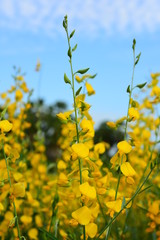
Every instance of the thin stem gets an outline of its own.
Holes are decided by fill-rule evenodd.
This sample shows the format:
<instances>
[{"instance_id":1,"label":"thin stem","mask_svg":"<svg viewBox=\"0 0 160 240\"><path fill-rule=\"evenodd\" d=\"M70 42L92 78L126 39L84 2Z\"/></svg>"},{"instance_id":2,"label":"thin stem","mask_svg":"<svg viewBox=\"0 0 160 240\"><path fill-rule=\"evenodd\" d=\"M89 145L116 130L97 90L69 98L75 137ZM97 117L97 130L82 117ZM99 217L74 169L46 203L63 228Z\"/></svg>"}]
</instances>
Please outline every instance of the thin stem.
<instances>
[{"instance_id":1,"label":"thin stem","mask_svg":"<svg viewBox=\"0 0 160 240\"><path fill-rule=\"evenodd\" d=\"M73 98L74 104L75 120L76 127L77 139L77 143L79 143L79 137L78 122L77 112L76 99L75 93L74 82L74 75L72 61L72 54L71 52L70 60L69 60L71 72L72 78L72 86L71 84L72 88ZM82 184L82 159L79 158L78 161L79 161L79 165L80 179L80 184ZM66 31L67 36L68 44L69 49L71 50L70 39L68 32L68 24L65 29ZM86 239L85 226L81 226L83 227L83 238L84 240ZM83 206L84 206L83 202L82 205Z\"/></svg>"}]
</instances>

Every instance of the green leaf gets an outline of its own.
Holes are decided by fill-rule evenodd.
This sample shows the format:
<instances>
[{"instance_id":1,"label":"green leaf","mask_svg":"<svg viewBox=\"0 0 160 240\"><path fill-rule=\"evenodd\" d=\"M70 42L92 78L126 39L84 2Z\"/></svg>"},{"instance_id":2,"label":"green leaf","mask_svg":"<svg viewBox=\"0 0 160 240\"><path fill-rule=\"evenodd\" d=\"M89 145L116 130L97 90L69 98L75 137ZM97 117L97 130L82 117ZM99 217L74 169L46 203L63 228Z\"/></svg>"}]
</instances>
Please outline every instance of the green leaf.
<instances>
[{"instance_id":1,"label":"green leaf","mask_svg":"<svg viewBox=\"0 0 160 240\"><path fill-rule=\"evenodd\" d=\"M82 88L82 85L76 92L76 96L79 95L80 92Z\"/></svg>"},{"instance_id":2,"label":"green leaf","mask_svg":"<svg viewBox=\"0 0 160 240\"><path fill-rule=\"evenodd\" d=\"M88 68L84 69L82 69L77 71L76 73L84 74L85 73L90 69Z\"/></svg>"},{"instance_id":3,"label":"green leaf","mask_svg":"<svg viewBox=\"0 0 160 240\"><path fill-rule=\"evenodd\" d=\"M58 240L58 239L49 233L44 229L43 228L39 228L40 231L46 234L46 236L53 240Z\"/></svg>"},{"instance_id":4,"label":"green leaf","mask_svg":"<svg viewBox=\"0 0 160 240\"><path fill-rule=\"evenodd\" d=\"M2 120L4 117L6 113L8 106L8 104L2 112L1 111L1 115L0 119Z\"/></svg>"},{"instance_id":5,"label":"green leaf","mask_svg":"<svg viewBox=\"0 0 160 240\"><path fill-rule=\"evenodd\" d=\"M70 38L72 38L75 32L75 30L73 30L70 35Z\"/></svg>"},{"instance_id":6,"label":"green leaf","mask_svg":"<svg viewBox=\"0 0 160 240\"><path fill-rule=\"evenodd\" d=\"M141 89L148 83L146 81L145 83L136 85L136 87L137 87Z\"/></svg>"},{"instance_id":7,"label":"green leaf","mask_svg":"<svg viewBox=\"0 0 160 240\"><path fill-rule=\"evenodd\" d=\"M65 83L70 84L71 86L71 82L67 76L65 72L64 74L64 79Z\"/></svg>"},{"instance_id":8,"label":"green leaf","mask_svg":"<svg viewBox=\"0 0 160 240\"><path fill-rule=\"evenodd\" d=\"M72 57L72 55L71 48L69 46L68 52L69 53L67 53L70 58Z\"/></svg>"},{"instance_id":9,"label":"green leaf","mask_svg":"<svg viewBox=\"0 0 160 240\"><path fill-rule=\"evenodd\" d=\"M72 52L74 52L77 48L77 44L72 48Z\"/></svg>"},{"instance_id":10,"label":"green leaf","mask_svg":"<svg viewBox=\"0 0 160 240\"><path fill-rule=\"evenodd\" d=\"M125 197L123 197L121 209L123 209L126 203Z\"/></svg>"},{"instance_id":11,"label":"green leaf","mask_svg":"<svg viewBox=\"0 0 160 240\"><path fill-rule=\"evenodd\" d=\"M140 59L141 53L141 51L136 57L135 65L137 65Z\"/></svg>"},{"instance_id":12,"label":"green leaf","mask_svg":"<svg viewBox=\"0 0 160 240\"><path fill-rule=\"evenodd\" d=\"M131 93L130 86L129 84L126 91L128 92L126 93Z\"/></svg>"}]
</instances>

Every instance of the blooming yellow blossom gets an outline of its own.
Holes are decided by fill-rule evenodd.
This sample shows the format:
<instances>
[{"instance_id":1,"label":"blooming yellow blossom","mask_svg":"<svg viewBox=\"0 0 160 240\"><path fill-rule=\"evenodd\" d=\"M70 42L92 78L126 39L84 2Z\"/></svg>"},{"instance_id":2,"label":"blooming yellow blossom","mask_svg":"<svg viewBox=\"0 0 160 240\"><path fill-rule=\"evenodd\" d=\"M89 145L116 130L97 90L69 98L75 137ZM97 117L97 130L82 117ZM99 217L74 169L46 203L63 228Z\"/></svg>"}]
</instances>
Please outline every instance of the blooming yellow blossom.
<instances>
[{"instance_id":1,"label":"blooming yellow blossom","mask_svg":"<svg viewBox=\"0 0 160 240\"><path fill-rule=\"evenodd\" d=\"M129 108L129 113L128 111L130 119L132 119L134 121L140 118L138 117L140 116L138 110L133 107Z\"/></svg>"},{"instance_id":2,"label":"blooming yellow blossom","mask_svg":"<svg viewBox=\"0 0 160 240\"><path fill-rule=\"evenodd\" d=\"M0 122L0 128L2 132L9 132L12 128L13 124L11 123L7 120L3 120L1 121Z\"/></svg>"},{"instance_id":3,"label":"blooming yellow blossom","mask_svg":"<svg viewBox=\"0 0 160 240\"><path fill-rule=\"evenodd\" d=\"M81 193L82 194L89 198L90 199L95 199L96 197L96 192L95 188L89 185L88 182L86 182L82 184L79 186L79 189Z\"/></svg>"},{"instance_id":4,"label":"blooming yellow blossom","mask_svg":"<svg viewBox=\"0 0 160 240\"><path fill-rule=\"evenodd\" d=\"M15 97L17 101L19 101L23 98L23 94L22 94L21 90L17 89L19 90L16 90Z\"/></svg>"},{"instance_id":5,"label":"blooming yellow blossom","mask_svg":"<svg viewBox=\"0 0 160 240\"><path fill-rule=\"evenodd\" d=\"M25 187L24 183L21 182L13 184L12 189L11 187L11 191L14 197L24 197L25 195Z\"/></svg>"},{"instance_id":6,"label":"blooming yellow blossom","mask_svg":"<svg viewBox=\"0 0 160 240\"><path fill-rule=\"evenodd\" d=\"M122 153L129 154L127 153L131 152L132 148L130 144L126 141L122 141L118 143L117 146L117 147L121 154Z\"/></svg>"},{"instance_id":7,"label":"blooming yellow blossom","mask_svg":"<svg viewBox=\"0 0 160 240\"><path fill-rule=\"evenodd\" d=\"M34 240L38 240L38 230L35 228L31 228L28 232L28 234L29 238Z\"/></svg>"},{"instance_id":8,"label":"blooming yellow blossom","mask_svg":"<svg viewBox=\"0 0 160 240\"><path fill-rule=\"evenodd\" d=\"M82 158L86 158L89 154L89 150L87 146L85 144L81 143L77 143L72 145L72 150L76 153L78 157Z\"/></svg>"},{"instance_id":9,"label":"blooming yellow blossom","mask_svg":"<svg viewBox=\"0 0 160 240\"><path fill-rule=\"evenodd\" d=\"M79 224L84 225L90 224L89 223L92 217L90 209L86 206L84 206L80 208L73 212L72 213L72 217L76 220L77 220Z\"/></svg>"}]
</instances>

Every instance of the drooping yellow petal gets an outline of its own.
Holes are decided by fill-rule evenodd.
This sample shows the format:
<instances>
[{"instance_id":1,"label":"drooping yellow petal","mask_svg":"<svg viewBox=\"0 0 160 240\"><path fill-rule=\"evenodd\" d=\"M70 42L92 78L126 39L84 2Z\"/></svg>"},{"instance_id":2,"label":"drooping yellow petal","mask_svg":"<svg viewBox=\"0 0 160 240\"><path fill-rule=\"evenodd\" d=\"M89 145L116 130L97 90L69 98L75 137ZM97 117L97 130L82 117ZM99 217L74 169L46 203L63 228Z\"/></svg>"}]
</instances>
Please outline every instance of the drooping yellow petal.
<instances>
[{"instance_id":1,"label":"drooping yellow petal","mask_svg":"<svg viewBox=\"0 0 160 240\"><path fill-rule=\"evenodd\" d=\"M97 232L97 225L94 223L88 223L90 224L86 225L86 232L87 234L90 238L94 238L96 236Z\"/></svg>"},{"instance_id":2,"label":"drooping yellow petal","mask_svg":"<svg viewBox=\"0 0 160 240\"><path fill-rule=\"evenodd\" d=\"M87 92L89 96L95 94L95 90L93 89L92 85L86 82L85 87L86 85Z\"/></svg>"},{"instance_id":3,"label":"drooping yellow petal","mask_svg":"<svg viewBox=\"0 0 160 240\"><path fill-rule=\"evenodd\" d=\"M72 145L72 150L76 153L78 157L82 158L86 158L89 154L89 150L87 146L85 144L81 143L77 143Z\"/></svg>"},{"instance_id":4,"label":"drooping yellow petal","mask_svg":"<svg viewBox=\"0 0 160 240\"><path fill-rule=\"evenodd\" d=\"M13 124L11 123L7 120L3 120L1 121L0 122L0 128L2 132L9 132L12 128Z\"/></svg>"},{"instance_id":5,"label":"drooping yellow petal","mask_svg":"<svg viewBox=\"0 0 160 240\"><path fill-rule=\"evenodd\" d=\"M116 124L113 122L109 121L105 123L107 124L107 126L111 128L116 128Z\"/></svg>"},{"instance_id":6,"label":"drooping yellow petal","mask_svg":"<svg viewBox=\"0 0 160 240\"><path fill-rule=\"evenodd\" d=\"M86 182L82 184L79 186L79 189L81 193L82 194L86 196L91 199L95 199L96 197L96 192L95 188L89 185L88 182Z\"/></svg>"},{"instance_id":7,"label":"drooping yellow petal","mask_svg":"<svg viewBox=\"0 0 160 240\"><path fill-rule=\"evenodd\" d=\"M118 150L122 153L126 153L127 154L132 150L132 146L126 141L122 141L118 143L117 146Z\"/></svg>"},{"instance_id":8,"label":"drooping yellow petal","mask_svg":"<svg viewBox=\"0 0 160 240\"><path fill-rule=\"evenodd\" d=\"M86 206L84 206L80 208L73 212L72 213L72 217L78 221L80 223L78 224L85 225L89 224L89 223L92 217L90 209Z\"/></svg>"},{"instance_id":9,"label":"drooping yellow petal","mask_svg":"<svg viewBox=\"0 0 160 240\"><path fill-rule=\"evenodd\" d=\"M127 177L130 177L135 175L136 174L135 170L134 170L129 162L124 162L121 166L121 170L123 174Z\"/></svg>"}]
</instances>

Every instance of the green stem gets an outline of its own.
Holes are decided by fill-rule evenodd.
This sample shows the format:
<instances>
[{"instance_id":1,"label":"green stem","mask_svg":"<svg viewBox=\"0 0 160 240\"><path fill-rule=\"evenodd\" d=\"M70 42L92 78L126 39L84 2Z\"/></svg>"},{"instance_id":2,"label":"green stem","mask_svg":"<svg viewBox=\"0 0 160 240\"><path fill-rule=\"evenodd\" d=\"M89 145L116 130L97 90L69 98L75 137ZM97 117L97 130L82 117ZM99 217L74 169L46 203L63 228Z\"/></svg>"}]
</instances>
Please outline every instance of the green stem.
<instances>
[{"instance_id":1,"label":"green stem","mask_svg":"<svg viewBox=\"0 0 160 240\"><path fill-rule=\"evenodd\" d=\"M96 240L100 238L100 237L107 228L113 223L122 212L129 204L129 203L133 201L134 199L139 193L144 185L148 179L152 172L155 167L153 167L150 171L141 185L135 192L133 196L131 198L124 206L112 219L102 230L99 234L97 238L96 239Z\"/></svg>"},{"instance_id":2,"label":"green stem","mask_svg":"<svg viewBox=\"0 0 160 240\"><path fill-rule=\"evenodd\" d=\"M11 186L12 188L10 175L9 171L9 167L7 159L4 148L4 143L2 140L2 149L5 160L7 171L9 184L11 189ZM18 234L19 239L21 239L20 228L19 227L18 218L17 214L16 207L14 200L13 199L14 214L15 219L17 228Z\"/></svg>"},{"instance_id":3,"label":"green stem","mask_svg":"<svg viewBox=\"0 0 160 240\"><path fill-rule=\"evenodd\" d=\"M72 61L72 53L71 51L70 61L69 59L71 72L72 80L72 86L71 84L72 88L73 98L74 104L75 120L76 127L77 139L77 143L79 143L79 137L78 122L77 112L76 99L75 93L74 82L74 75ZM80 179L80 184L82 184L82 159L79 158L78 161L79 161L79 165ZM71 50L70 39L68 32L68 24L65 29L66 31L68 43L69 50L70 48ZM84 240L86 239L85 226L83 226L83 238ZM82 206L84 205L82 202Z\"/></svg>"}]
</instances>

